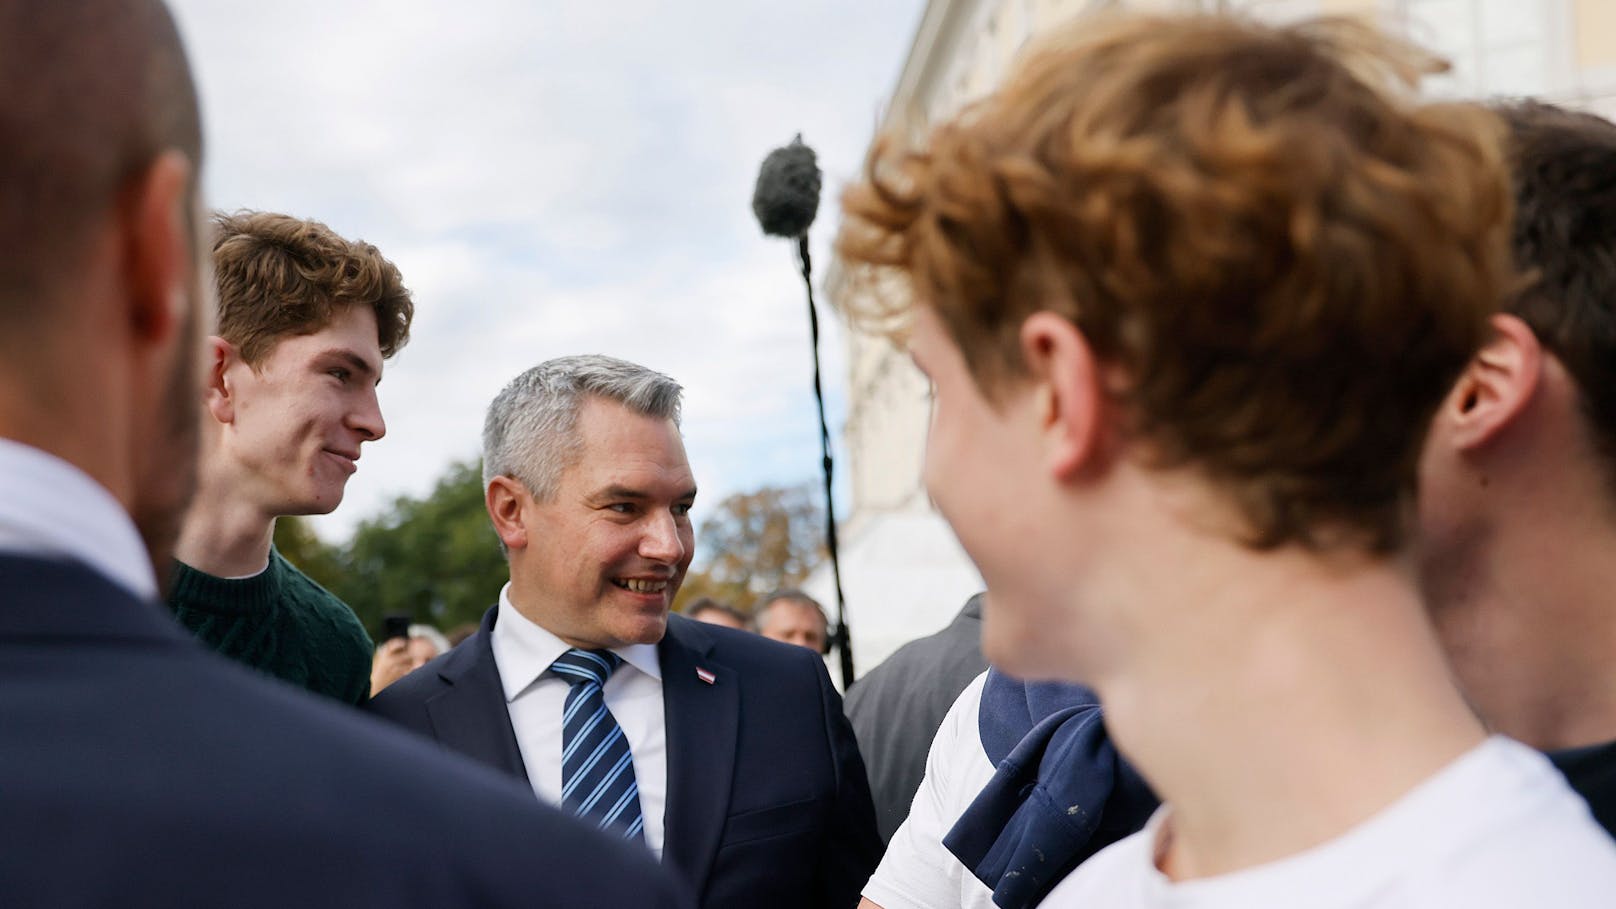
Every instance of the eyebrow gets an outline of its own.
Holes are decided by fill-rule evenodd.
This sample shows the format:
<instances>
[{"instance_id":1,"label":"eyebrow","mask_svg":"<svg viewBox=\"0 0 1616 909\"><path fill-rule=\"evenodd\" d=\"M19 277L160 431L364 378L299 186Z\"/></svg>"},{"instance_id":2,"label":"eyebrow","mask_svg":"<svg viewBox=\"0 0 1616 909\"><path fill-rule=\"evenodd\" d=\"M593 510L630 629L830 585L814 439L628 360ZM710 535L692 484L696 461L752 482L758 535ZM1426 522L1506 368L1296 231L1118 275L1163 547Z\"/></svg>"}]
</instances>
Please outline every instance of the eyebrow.
<instances>
[{"instance_id":1,"label":"eyebrow","mask_svg":"<svg viewBox=\"0 0 1616 909\"><path fill-rule=\"evenodd\" d=\"M618 485L612 485L601 490L596 494L596 498L607 499L629 499L639 501L649 500L653 497L646 492L629 487ZM676 497L676 501L692 500L697 496L697 489L692 486L689 490Z\"/></svg>"},{"instance_id":2,"label":"eyebrow","mask_svg":"<svg viewBox=\"0 0 1616 909\"><path fill-rule=\"evenodd\" d=\"M318 359L336 359L344 362L363 375L373 376L378 385L381 380L381 371L352 350L345 348L329 348L320 352Z\"/></svg>"}]
</instances>

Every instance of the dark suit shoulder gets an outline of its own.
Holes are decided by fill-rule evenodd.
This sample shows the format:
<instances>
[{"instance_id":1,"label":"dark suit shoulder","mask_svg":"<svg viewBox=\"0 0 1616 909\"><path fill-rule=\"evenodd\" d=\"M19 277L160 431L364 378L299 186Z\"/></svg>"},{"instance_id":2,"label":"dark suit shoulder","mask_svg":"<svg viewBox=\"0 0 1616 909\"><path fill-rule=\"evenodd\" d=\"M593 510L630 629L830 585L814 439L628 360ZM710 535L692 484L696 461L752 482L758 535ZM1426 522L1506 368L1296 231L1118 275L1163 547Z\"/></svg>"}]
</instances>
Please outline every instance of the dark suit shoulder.
<instances>
[{"instance_id":1,"label":"dark suit shoulder","mask_svg":"<svg viewBox=\"0 0 1616 909\"><path fill-rule=\"evenodd\" d=\"M527 906L539 901L573 905L680 905L665 874L646 857L537 804L525 788L342 705L325 701L231 663L177 634L158 608L97 584L74 585L70 605L121 628L96 639L88 625L49 637L52 615L75 610L0 586L0 607L35 611L29 636L0 634L0 726L28 732L0 740L0 905L71 907L197 905L351 907ZM598 885L577 882L577 867L603 868Z\"/></svg>"}]
</instances>

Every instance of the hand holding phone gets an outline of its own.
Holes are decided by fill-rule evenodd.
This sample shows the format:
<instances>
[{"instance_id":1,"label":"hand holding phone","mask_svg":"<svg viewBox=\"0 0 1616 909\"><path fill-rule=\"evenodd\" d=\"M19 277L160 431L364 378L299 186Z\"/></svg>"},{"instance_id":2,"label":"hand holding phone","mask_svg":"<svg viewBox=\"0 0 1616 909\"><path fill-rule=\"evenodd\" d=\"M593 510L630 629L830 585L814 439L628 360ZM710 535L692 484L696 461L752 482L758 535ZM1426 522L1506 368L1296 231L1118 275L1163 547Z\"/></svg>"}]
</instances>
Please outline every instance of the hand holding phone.
<instances>
[{"instance_id":1,"label":"hand holding phone","mask_svg":"<svg viewBox=\"0 0 1616 909\"><path fill-rule=\"evenodd\" d=\"M391 614L384 617L383 642L397 638L409 638L409 627L411 623L411 617L406 614Z\"/></svg>"}]
</instances>

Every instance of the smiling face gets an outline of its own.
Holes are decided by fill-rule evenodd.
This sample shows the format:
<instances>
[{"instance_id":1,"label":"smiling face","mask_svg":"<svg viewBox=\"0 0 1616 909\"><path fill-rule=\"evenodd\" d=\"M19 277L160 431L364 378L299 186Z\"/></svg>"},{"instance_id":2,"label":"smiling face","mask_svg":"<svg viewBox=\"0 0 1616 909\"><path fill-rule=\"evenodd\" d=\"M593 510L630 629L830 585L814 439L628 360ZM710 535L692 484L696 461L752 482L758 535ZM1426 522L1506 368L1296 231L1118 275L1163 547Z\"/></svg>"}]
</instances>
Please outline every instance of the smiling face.
<instances>
[{"instance_id":1,"label":"smiling face","mask_svg":"<svg viewBox=\"0 0 1616 909\"><path fill-rule=\"evenodd\" d=\"M380 438L386 433L375 390L383 369L375 316L371 307L355 305L337 312L328 326L309 334L287 336L279 340L256 368L235 357L223 369L229 400L225 442L238 490L268 515L322 514L331 512L341 501L347 481L356 470L362 443Z\"/></svg>"},{"instance_id":2,"label":"smiling face","mask_svg":"<svg viewBox=\"0 0 1616 909\"><path fill-rule=\"evenodd\" d=\"M519 482L510 481L520 510L521 539L509 539L512 577L511 601L525 616L575 647L604 648L659 641L665 632L668 612L693 556L694 533L689 514L697 490L678 429L671 420L642 416L614 402L592 397L581 402L575 428L578 444L548 500L536 501Z\"/></svg>"}]
</instances>

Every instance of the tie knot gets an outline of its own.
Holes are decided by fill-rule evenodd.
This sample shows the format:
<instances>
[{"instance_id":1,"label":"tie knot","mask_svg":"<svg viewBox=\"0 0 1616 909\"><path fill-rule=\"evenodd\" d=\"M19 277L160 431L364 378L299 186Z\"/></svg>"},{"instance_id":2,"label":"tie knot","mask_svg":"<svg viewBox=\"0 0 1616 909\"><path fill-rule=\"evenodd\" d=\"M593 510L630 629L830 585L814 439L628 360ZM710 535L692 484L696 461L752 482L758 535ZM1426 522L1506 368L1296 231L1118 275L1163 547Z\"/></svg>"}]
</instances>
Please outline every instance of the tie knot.
<instances>
[{"instance_id":1,"label":"tie knot","mask_svg":"<svg viewBox=\"0 0 1616 909\"><path fill-rule=\"evenodd\" d=\"M552 671L564 678L574 687L586 683L592 683L603 688L606 681L622 661L621 657L608 650L589 650L573 648L563 653L551 666Z\"/></svg>"}]
</instances>

